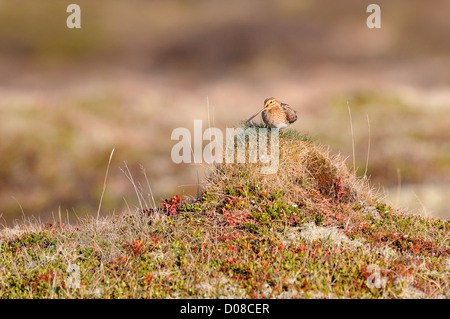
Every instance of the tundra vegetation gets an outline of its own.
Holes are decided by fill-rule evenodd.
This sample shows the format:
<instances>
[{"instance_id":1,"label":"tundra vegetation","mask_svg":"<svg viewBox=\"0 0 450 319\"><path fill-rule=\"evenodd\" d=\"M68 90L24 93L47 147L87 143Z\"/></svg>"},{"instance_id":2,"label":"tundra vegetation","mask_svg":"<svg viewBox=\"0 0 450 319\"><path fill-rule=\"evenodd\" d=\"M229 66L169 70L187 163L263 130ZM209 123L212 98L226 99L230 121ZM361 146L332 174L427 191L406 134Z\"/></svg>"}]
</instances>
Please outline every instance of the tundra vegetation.
<instances>
[{"instance_id":1,"label":"tundra vegetation","mask_svg":"<svg viewBox=\"0 0 450 319\"><path fill-rule=\"evenodd\" d=\"M0 298L448 298L450 294L448 275L450 271L449 221L423 217L394 209L383 203L366 178L356 177L341 156L332 155L328 149L294 130L286 129L279 137L279 168L276 174L260 174L261 163L228 163L216 164L203 184L198 196L189 198L176 195L155 205L106 216L84 217L75 224L58 221L46 224L30 218L12 228L4 228L0 234Z\"/></svg>"}]
</instances>

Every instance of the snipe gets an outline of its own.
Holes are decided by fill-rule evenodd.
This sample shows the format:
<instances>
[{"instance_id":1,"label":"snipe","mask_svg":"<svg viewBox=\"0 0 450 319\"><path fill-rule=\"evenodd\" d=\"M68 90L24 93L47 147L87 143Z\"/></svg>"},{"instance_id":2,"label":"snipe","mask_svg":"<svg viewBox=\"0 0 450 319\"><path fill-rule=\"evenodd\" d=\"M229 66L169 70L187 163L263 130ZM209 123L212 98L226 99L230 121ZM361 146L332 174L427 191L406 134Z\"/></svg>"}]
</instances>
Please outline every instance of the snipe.
<instances>
[{"instance_id":1,"label":"snipe","mask_svg":"<svg viewBox=\"0 0 450 319\"><path fill-rule=\"evenodd\" d=\"M260 113L262 112L262 119L266 125L272 128L282 129L287 127L291 124L295 122L297 119L296 111L291 108L288 104L280 102L273 97L265 100L264 103L264 108L246 121L247 123Z\"/></svg>"}]
</instances>

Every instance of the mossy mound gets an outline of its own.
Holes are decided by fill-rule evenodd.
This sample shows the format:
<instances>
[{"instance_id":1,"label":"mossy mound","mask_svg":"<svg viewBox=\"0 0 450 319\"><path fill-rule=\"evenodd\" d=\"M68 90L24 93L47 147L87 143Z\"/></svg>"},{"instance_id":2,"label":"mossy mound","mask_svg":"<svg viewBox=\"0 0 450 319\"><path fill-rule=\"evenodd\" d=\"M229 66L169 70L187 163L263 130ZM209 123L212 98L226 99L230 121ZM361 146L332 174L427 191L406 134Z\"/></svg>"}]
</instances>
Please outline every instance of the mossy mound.
<instances>
[{"instance_id":1,"label":"mossy mound","mask_svg":"<svg viewBox=\"0 0 450 319\"><path fill-rule=\"evenodd\" d=\"M119 216L84 219L77 225L26 223L14 229L3 229L0 234L0 298L416 298L450 298L449 273L450 269L449 222L412 215L394 210L377 200L365 179L358 179L350 173L341 157L330 155L328 151L292 130L287 130L279 138L279 167L275 174L260 174L260 164L219 164L204 185L204 190L199 198L188 199L177 196L162 202L160 207L126 212Z\"/></svg>"}]
</instances>

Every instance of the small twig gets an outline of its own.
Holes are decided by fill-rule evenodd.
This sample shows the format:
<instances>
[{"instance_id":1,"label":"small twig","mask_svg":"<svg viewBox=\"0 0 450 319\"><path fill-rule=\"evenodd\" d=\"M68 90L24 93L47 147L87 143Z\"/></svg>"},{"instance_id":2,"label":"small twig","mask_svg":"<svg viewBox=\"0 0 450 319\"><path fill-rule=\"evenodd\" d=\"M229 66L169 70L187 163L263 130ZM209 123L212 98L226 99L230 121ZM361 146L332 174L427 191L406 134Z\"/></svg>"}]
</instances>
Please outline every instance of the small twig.
<instances>
[{"instance_id":1,"label":"small twig","mask_svg":"<svg viewBox=\"0 0 450 319\"><path fill-rule=\"evenodd\" d=\"M371 136L370 129L369 115L367 114L368 130L368 148L367 153L366 166L364 174L364 179L368 178L367 177L367 173L369 161L370 149Z\"/></svg>"},{"instance_id":2,"label":"small twig","mask_svg":"<svg viewBox=\"0 0 450 319\"><path fill-rule=\"evenodd\" d=\"M354 136L352 121L351 111L350 108L349 103L347 100L348 112L349 110L350 124L352 140L352 145L353 163L353 168L354 176L356 176L356 172L355 153Z\"/></svg>"},{"instance_id":3,"label":"small twig","mask_svg":"<svg viewBox=\"0 0 450 319\"><path fill-rule=\"evenodd\" d=\"M120 169L125 175L129 181L130 181L134 188L139 202L140 208L143 209L142 201L141 200L141 196L142 196L139 191L137 187L135 182L134 181L131 173L128 167L126 162L124 162L127 172L125 172L121 167Z\"/></svg>"},{"instance_id":4,"label":"small twig","mask_svg":"<svg viewBox=\"0 0 450 319\"><path fill-rule=\"evenodd\" d=\"M414 191L413 194L421 206L423 211L423 215L427 218L431 217L430 216L426 208L418 196Z\"/></svg>"},{"instance_id":5,"label":"small twig","mask_svg":"<svg viewBox=\"0 0 450 319\"><path fill-rule=\"evenodd\" d=\"M401 188L401 174L400 169L397 168L397 187L396 202L396 206L398 209L399 205L399 200Z\"/></svg>"},{"instance_id":6,"label":"small twig","mask_svg":"<svg viewBox=\"0 0 450 319\"><path fill-rule=\"evenodd\" d=\"M11 196L17 203L19 206L21 210L23 217L24 220L26 217L24 210L22 206L18 200L13 196Z\"/></svg>"},{"instance_id":7,"label":"small twig","mask_svg":"<svg viewBox=\"0 0 450 319\"><path fill-rule=\"evenodd\" d=\"M109 170L110 165L115 148L113 148L112 152L111 152L107 167L107 168L104 181L103 188L99 204L97 215L97 223L98 221L100 212L103 198L106 187L106 182Z\"/></svg>"},{"instance_id":8,"label":"small twig","mask_svg":"<svg viewBox=\"0 0 450 319\"><path fill-rule=\"evenodd\" d=\"M149 189L153 204L153 209L157 210L156 209L156 205L152 190L150 185L149 180L147 176L145 168L141 165L141 169L144 175Z\"/></svg>"}]
</instances>

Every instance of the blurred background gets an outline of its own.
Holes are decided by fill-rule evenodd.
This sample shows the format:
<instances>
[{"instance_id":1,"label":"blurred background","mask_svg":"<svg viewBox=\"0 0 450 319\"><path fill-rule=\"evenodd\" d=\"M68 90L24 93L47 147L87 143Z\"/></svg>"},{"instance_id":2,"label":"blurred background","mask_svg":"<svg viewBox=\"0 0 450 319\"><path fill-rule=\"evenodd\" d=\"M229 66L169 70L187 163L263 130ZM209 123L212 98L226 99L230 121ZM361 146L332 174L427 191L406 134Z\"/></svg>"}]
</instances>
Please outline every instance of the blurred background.
<instances>
[{"instance_id":1,"label":"blurred background","mask_svg":"<svg viewBox=\"0 0 450 319\"><path fill-rule=\"evenodd\" d=\"M265 98L273 96L295 108L300 118L291 126L348 158L349 167L353 166L349 106L351 110L357 174L363 176L369 154L367 172L372 184L389 204L427 216L449 218L450 174L450 1L438 0L431 5L424 1L403 0L391 1L327 1L299 0L265 1L247 0L147 1L141 0L109 1L0 0L0 219L2 225L12 225L14 220L32 216L50 222L61 217L75 224L79 217L96 216L111 151L116 148L110 164L101 211L102 216L140 207L133 182L143 194L147 204L152 205L149 184L156 203L175 194L193 196L210 168L206 165L174 164L170 157L172 147L171 132L178 127L185 127L192 131L194 119L204 120L204 127L235 127L261 109ZM381 6L381 29L368 29L366 8L371 2ZM74 2L81 7L81 29L68 29L66 7ZM127 179L128 169L133 181Z\"/></svg>"}]
</instances>

